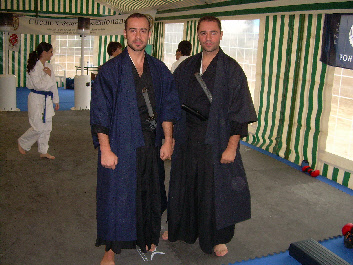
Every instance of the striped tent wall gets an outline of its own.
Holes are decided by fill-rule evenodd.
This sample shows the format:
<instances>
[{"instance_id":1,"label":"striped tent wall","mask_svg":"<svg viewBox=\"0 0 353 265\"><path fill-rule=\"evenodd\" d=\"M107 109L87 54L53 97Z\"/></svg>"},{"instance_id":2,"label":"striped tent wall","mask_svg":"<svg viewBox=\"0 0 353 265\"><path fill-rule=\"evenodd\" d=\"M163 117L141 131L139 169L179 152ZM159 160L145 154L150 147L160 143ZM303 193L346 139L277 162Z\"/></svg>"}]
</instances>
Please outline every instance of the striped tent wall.
<instances>
[{"instance_id":1,"label":"striped tent wall","mask_svg":"<svg viewBox=\"0 0 353 265\"><path fill-rule=\"evenodd\" d=\"M95 38L95 43L98 43L98 47L94 49L95 51L98 50L98 54L97 63L96 65L101 65L105 63L105 62L109 60L109 56L107 52L107 47L110 42L117 42L121 43L124 48L126 46L125 41L125 39L123 35L107 35L105 36L97 36L96 40Z\"/></svg>"},{"instance_id":2,"label":"striped tent wall","mask_svg":"<svg viewBox=\"0 0 353 265\"><path fill-rule=\"evenodd\" d=\"M24 13L32 14L36 14L44 16L53 15L73 15L71 14L80 15L89 15L90 17L99 16L114 15L115 11L101 4L97 1L93 0L79 0L75 1L65 0L40 1L34 0L27 0L15 1L0 1L0 10L10 12L16 12L20 11ZM39 10L38 12L35 10Z\"/></svg>"},{"instance_id":3,"label":"striped tent wall","mask_svg":"<svg viewBox=\"0 0 353 265\"><path fill-rule=\"evenodd\" d=\"M8 52L9 64L9 74L15 75L17 78L17 86L22 87L26 86L26 71L28 56L30 52L34 51L37 46L40 42L46 42L51 43L51 35L39 35L25 34L21 34L21 40L20 45L19 52L10 51ZM4 48L3 47L3 35L1 35L0 42L1 42L0 47ZM1 54L2 56L6 56L2 51Z\"/></svg>"},{"instance_id":4,"label":"striped tent wall","mask_svg":"<svg viewBox=\"0 0 353 265\"><path fill-rule=\"evenodd\" d=\"M70 16L74 13L85 15L89 15L90 17L101 16L114 15L115 11L93 0L80 0L76 1L60 0L46 1L25 0L21 1L0 1L0 10L5 10L9 12L13 12L20 11L26 13L32 14L36 9L41 10L38 14L44 13L49 14L68 15ZM8 54L9 74L14 74L17 78L17 86L25 86L26 82L26 66L28 53L34 50L37 44L39 44L38 40L41 39L41 40L51 42L51 37L38 35L21 34L21 43L19 52L14 52L10 51ZM4 33L1 32L0 37L0 58L2 63L5 55L3 38L4 40ZM3 64L0 64L0 74L4 74L4 69ZM39 6L36 6L38 2Z\"/></svg>"},{"instance_id":5,"label":"striped tent wall","mask_svg":"<svg viewBox=\"0 0 353 265\"><path fill-rule=\"evenodd\" d=\"M191 42L192 46L192 50L191 55L194 55L200 52L201 52L201 48L197 35L197 26L198 20L189 20L186 22L185 35L185 40L187 40Z\"/></svg>"},{"instance_id":6,"label":"striped tent wall","mask_svg":"<svg viewBox=\"0 0 353 265\"><path fill-rule=\"evenodd\" d=\"M323 109L323 92L327 66L319 61L321 50L321 34L324 16L320 14L316 15L308 14L300 14L296 15L275 15L266 17L263 35L261 74L257 76L257 82L261 84L259 96L258 122L255 134L248 137L247 141L252 144L295 163L299 165L303 159L308 160L314 169L316 167L318 151L318 140L320 129L320 121Z\"/></svg>"},{"instance_id":7,"label":"striped tent wall","mask_svg":"<svg viewBox=\"0 0 353 265\"><path fill-rule=\"evenodd\" d=\"M333 165L330 165L326 163L323 164L322 175L338 183L351 189L353 189L353 180L352 173L338 168Z\"/></svg>"},{"instance_id":8,"label":"striped tent wall","mask_svg":"<svg viewBox=\"0 0 353 265\"><path fill-rule=\"evenodd\" d=\"M152 56L153 56L158 59L163 61L164 40L165 25L164 22L155 22L153 28L152 36L149 41L148 44L152 44L153 45L152 52Z\"/></svg>"}]
</instances>

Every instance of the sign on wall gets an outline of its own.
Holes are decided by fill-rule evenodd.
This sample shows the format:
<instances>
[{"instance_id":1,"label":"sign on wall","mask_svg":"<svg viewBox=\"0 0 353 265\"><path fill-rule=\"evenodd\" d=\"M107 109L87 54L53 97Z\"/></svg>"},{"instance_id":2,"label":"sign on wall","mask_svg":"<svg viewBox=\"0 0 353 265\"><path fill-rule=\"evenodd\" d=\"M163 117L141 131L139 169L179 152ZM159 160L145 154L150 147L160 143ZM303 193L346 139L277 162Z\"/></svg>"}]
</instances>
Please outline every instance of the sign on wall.
<instances>
[{"instance_id":1,"label":"sign on wall","mask_svg":"<svg viewBox=\"0 0 353 265\"><path fill-rule=\"evenodd\" d=\"M353 14L326 14L325 19L322 40L322 52L320 60L324 63L332 66L350 69L353 69Z\"/></svg>"},{"instance_id":2,"label":"sign on wall","mask_svg":"<svg viewBox=\"0 0 353 265\"><path fill-rule=\"evenodd\" d=\"M48 18L20 17L19 19L18 28L14 31L18 34L24 34L47 35L77 35L78 22L78 18L68 19L64 19L56 18L58 19ZM125 19L130 15L128 14L124 15L117 15L108 17L98 18L90 18L90 31L89 35L93 35L97 36L104 35L123 35L124 27L124 23ZM155 11L145 13L154 19L155 16Z\"/></svg>"}]
</instances>

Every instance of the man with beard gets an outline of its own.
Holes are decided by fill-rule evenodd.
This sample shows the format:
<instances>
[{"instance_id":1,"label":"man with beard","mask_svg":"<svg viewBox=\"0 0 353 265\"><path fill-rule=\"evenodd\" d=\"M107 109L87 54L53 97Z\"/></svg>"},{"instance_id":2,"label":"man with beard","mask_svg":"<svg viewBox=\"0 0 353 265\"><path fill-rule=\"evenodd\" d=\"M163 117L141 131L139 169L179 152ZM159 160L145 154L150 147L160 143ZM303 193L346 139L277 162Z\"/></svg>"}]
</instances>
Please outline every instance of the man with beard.
<instances>
[{"instance_id":1,"label":"man with beard","mask_svg":"<svg viewBox=\"0 0 353 265\"><path fill-rule=\"evenodd\" d=\"M144 51L151 34L149 19L143 14L136 13L129 16L125 22L124 36L127 40L127 48L118 56L110 60L102 66L96 79L92 90L91 105L91 117L90 121L94 145L98 150L97 195L97 235L96 246L105 245L105 254L100 264L114 264L114 253L119 254L122 249L140 247L143 252L155 250L159 242L161 219L160 189L157 162L158 156L163 160L170 159L173 151L173 140L172 136L173 122L178 120L180 115L180 106L172 75L166 66L159 60L149 55ZM160 151L156 146L161 146Z\"/></svg>"},{"instance_id":2,"label":"man with beard","mask_svg":"<svg viewBox=\"0 0 353 265\"><path fill-rule=\"evenodd\" d=\"M174 76L179 95L183 108L182 118L174 127L175 147L172 159L171 176L169 186L168 225L168 234L164 233L163 238L172 242L180 240L193 244L199 237L199 243L203 252L210 254L214 252L218 256L224 256L228 251L226 243L230 242L234 234L235 224L250 218L250 193L239 149L239 140L248 134L248 124L257 120L246 77L242 69L236 61L224 53L220 47L220 42L222 38L221 23L218 18L207 16L199 20L197 30L198 38L202 47L202 52L183 61L175 71Z\"/></svg>"}]
</instances>

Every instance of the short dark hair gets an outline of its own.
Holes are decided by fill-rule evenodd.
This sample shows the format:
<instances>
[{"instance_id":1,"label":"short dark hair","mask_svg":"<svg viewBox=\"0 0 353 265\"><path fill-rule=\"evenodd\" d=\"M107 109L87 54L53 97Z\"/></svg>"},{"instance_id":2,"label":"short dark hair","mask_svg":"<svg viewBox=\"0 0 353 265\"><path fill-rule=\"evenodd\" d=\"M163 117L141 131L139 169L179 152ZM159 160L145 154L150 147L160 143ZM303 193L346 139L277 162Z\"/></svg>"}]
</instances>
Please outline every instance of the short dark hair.
<instances>
[{"instance_id":1,"label":"short dark hair","mask_svg":"<svg viewBox=\"0 0 353 265\"><path fill-rule=\"evenodd\" d=\"M151 28L151 22L149 18L144 14L140 13L134 13L130 15L129 15L125 21L125 30L127 30L127 23L130 18L145 18L148 22L149 26L148 30L152 29Z\"/></svg>"},{"instance_id":2,"label":"short dark hair","mask_svg":"<svg viewBox=\"0 0 353 265\"><path fill-rule=\"evenodd\" d=\"M107 54L108 52L109 56L112 56L115 51L119 48L121 49L123 48L122 44L121 44L118 42L110 42L107 47Z\"/></svg>"},{"instance_id":3,"label":"short dark hair","mask_svg":"<svg viewBox=\"0 0 353 265\"><path fill-rule=\"evenodd\" d=\"M199 31L199 27L201 22L206 21L211 22L215 22L217 23L220 30L220 31L222 30L221 26L221 22L220 21L217 17L211 16L203 16L205 17L201 17L198 22L197 27L197 31Z\"/></svg>"},{"instance_id":4,"label":"short dark hair","mask_svg":"<svg viewBox=\"0 0 353 265\"><path fill-rule=\"evenodd\" d=\"M190 41L184 40L182 41L178 44L178 49L181 53L182 56L190 56L192 48L192 45Z\"/></svg>"}]
</instances>

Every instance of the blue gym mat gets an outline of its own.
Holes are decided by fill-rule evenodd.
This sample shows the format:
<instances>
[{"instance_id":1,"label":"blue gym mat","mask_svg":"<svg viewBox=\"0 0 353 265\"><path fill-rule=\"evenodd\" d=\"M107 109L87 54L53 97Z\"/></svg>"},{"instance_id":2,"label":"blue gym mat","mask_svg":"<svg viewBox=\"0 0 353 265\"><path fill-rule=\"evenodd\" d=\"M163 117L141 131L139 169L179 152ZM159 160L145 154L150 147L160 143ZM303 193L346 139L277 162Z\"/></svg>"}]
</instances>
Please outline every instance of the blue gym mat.
<instances>
[{"instance_id":1,"label":"blue gym mat","mask_svg":"<svg viewBox=\"0 0 353 265\"><path fill-rule=\"evenodd\" d=\"M296 265L301 264L289 255L289 251L281 253L245 261L233 263L229 263L229 265L243 264L248 265L261 265L265 264L278 265ZM349 249L344 246L343 240L343 236L339 236L332 239L321 241L319 243L343 259L353 265L353 249Z\"/></svg>"},{"instance_id":2,"label":"blue gym mat","mask_svg":"<svg viewBox=\"0 0 353 265\"><path fill-rule=\"evenodd\" d=\"M59 111L67 110L71 110L72 107L74 107L74 90L69 89L65 89L62 87L58 88L58 89L60 101L59 103L60 107ZM28 107L27 103L28 95L30 92L29 88L23 87L18 87L16 90L16 107L22 111L28 111Z\"/></svg>"}]
</instances>

